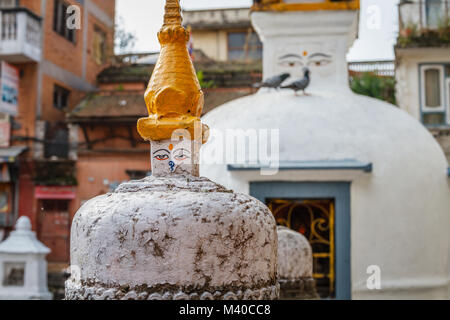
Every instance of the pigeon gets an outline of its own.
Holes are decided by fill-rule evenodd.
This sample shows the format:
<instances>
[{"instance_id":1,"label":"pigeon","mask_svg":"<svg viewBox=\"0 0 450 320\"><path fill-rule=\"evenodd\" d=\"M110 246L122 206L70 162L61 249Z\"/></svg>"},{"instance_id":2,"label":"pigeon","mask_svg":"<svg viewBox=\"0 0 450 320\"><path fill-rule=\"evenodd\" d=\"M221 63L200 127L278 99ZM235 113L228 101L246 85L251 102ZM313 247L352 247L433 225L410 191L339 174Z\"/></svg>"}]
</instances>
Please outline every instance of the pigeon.
<instances>
[{"instance_id":1,"label":"pigeon","mask_svg":"<svg viewBox=\"0 0 450 320\"><path fill-rule=\"evenodd\" d=\"M288 73L283 73L283 74L271 77L267 79L260 83L254 84L254 87L257 88L265 88L263 87L269 88L273 88L278 89L283 82L288 78L290 77L290 74Z\"/></svg>"},{"instance_id":2,"label":"pigeon","mask_svg":"<svg viewBox=\"0 0 450 320\"><path fill-rule=\"evenodd\" d=\"M305 67L303 70L304 72L304 76L302 79L298 80L297 80L286 86L283 86L280 88L285 89L291 89L295 91L295 94L296 96L298 91L302 90L305 95L306 95L305 90L309 85L310 83L310 71L309 69Z\"/></svg>"}]
</instances>

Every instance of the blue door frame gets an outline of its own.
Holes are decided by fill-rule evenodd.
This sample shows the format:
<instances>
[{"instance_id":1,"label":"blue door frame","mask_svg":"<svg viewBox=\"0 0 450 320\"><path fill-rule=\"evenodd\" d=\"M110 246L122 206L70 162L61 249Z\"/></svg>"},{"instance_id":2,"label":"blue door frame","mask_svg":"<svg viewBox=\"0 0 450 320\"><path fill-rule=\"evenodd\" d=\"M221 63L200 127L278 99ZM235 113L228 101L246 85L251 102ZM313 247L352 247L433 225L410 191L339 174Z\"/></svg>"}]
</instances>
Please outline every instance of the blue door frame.
<instances>
[{"instance_id":1,"label":"blue door frame","mask_svg":"<svg viewBox=\"0 0 450 320\"><path fill-rule=\"evenodd\" d=\"M335 259L336 263L335 267L336 279L336 299L346 300L351 299L351 278L350 255L351 245L350 241L351 237L350 200L350 182L252 182L250 185L250 194L265 204L267 199L271 198L290 199L335 199Z\"/></svg>"}]
</instances>

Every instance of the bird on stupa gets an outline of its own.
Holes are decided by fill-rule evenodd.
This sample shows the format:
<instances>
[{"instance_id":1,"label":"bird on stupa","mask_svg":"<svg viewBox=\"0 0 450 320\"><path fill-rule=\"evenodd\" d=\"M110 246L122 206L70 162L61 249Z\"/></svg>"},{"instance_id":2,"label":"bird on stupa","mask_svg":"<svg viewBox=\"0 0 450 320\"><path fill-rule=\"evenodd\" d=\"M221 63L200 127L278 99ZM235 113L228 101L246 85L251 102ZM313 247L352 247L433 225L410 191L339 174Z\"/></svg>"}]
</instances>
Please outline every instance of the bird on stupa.
<instances>
[{"instance_id":1,"label":"bird on stupa","mask_svg":"<svg viewBox=\"0 0 450 320\"><path fill-rule=\"evenodd\" d=\"M284 73L279 75L271 77L263 81L264 82L254 84L254 87L257 88L273 88L278 89L285 80L290 77L290 74L288 73Z\"/></svg>"},{"instance_id":2,"label":"bird on stupa","mask_svg":"<svg viewBox=\"0 0 450 320\"><path fill-rule=\"evenodd\" d=\"M298 91L303 91L304 95L307 95L305 91L308 86L309 86L310 82L310 71L306 66L303 70L305 76L301 79L297 80L286 86L283 86L280 88L285 89L290 89L294 90L296 96Z\"/></svg>"}]
</instances>

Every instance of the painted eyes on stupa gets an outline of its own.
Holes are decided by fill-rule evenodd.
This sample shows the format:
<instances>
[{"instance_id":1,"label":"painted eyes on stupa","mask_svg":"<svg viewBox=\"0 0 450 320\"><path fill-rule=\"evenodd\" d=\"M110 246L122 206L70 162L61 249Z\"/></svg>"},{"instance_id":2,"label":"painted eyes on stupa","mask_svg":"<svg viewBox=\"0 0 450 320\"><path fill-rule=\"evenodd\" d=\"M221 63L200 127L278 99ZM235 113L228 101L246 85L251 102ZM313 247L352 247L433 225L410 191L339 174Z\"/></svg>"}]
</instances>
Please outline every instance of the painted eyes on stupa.
<instances>
[{"instance_id":1,"label":"painted eyes on stupa","mask_svg":"<svg viewBox=\"0 0 450 320\"><path fill-rule=\"evenodd\" d=\"M169 158L169 156L167 155L157 155L156 154L155 159L161 161L170 159Z\"/></svg>"},{"instance_id":2,"label":"painted eyes on stupa","mask_svg":"<svg viewBox=\"0 0 450 320\"><path fill-rule=\"evenodd\" d=\"M182 148L175 150L173 153L173 158L177 161L183 161L189 159L190 159L191 155L190 151L187 150L183 148Z\"/></svg>"},{"instance_id":3,"label":"painted eyes on stupa","mask_svg":"<svg viewBox=\"0 0 450 320\"><path fill-rule=\"evenodd\" d=\"M293 54L287 54L280 57L278 64L283 67L287 67L294 68L308 66L315 66L319 67L329 65L332 61L332 56L321 52L315 53L308 55L308 52L304 51L303 55Z\"/></svg>"},{"instance_id":4,"label":"painted eyes on stupa","mask_svg":"<svg viewBox=\"0 0 450 320\"><path fill-rule=\"evenodd\" d=\"M191 154L189 150L182 148L175 150L172 154L172 158L177 161L183 161L191 158ZM169 150L165 149L161 149L154 152L153 157L156 160L161 161L165 161L170 159L171 157L171 153Z\"/></svg>"},{"instance_id":5,"label":"painted eyes on stupa","mask_svg":"<svg viewBox=\"0 0 450 320\"><path fill-rule=\"evenodd\" d=\"M317 59L319 60L314 60L308 61L308 66L313 66L311 65L318 66L324 66L329 64L333 61L330 59Z\"/></svg>"},{"instance_id":6,"label":"painted eyes on stupa","mask_svg":"<svg viewBox=\"0 0 450 320\"><path fill-rule=\"evenodd\" d=\"M155 159L159 161L164 161L169 159L170 157L170 151L165 149L161 149L156 151L153 153L154 160Z\"/></svg>"},{"instance_id":7,"label":"painted eyes on stupa","mask_svg":"<svg viewBox=\"0 0 450 320\"><path fill-rule=\"evenodd\" d=\"M322 53L318 52L320 53L315 53L309 56L308 57L307 62L307 66L324 66L330 64L332 61L332 56L324 53Z\"/></svg>"},{"instance_id":8,"label":"painted eyes on stupa","mask_svg":"<svg viewBox=\"0 0 450 320\"><path fill-rule=\"evenodd\" d=\"M279 65L283 67L303 67L304 65L305 64L301 61L295 60L283 60L279 62Z\"/></svg>"}]
</instances>

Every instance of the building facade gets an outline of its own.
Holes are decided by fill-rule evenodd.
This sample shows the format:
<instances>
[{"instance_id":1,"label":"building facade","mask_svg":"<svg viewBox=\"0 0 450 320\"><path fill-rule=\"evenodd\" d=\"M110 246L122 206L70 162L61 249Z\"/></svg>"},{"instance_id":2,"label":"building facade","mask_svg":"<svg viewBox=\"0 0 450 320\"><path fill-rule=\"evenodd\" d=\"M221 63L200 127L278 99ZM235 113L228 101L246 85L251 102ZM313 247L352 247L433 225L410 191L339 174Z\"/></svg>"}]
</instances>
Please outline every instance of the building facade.
<instances>
[{"instance_id":1,"label":"building facade","mask_svg":"<svg viewBox=\"0 0 450 320\"><path fill-rule=\"evenodd\" d=\"M217 61L248 61L261 60L262 56L262 44L257 34L255 33L250 21L250 8L228 8L226 9L200 10L185 10L183 13L183 22L186 27L191 30L192 37L191 41L195 49L201 50L210 58Z\"/></svg>"},{"instance_id":2,"label":"building facade","mask_svg":"<svg viewBox=\"0 0 450 320\"><path fill-rule=\"evenodd\" d=\"M97 89L97 75L108 66L113 55L115 7L115 0L0 0L0 58L3 66L17 75L17 92L9 91L16 108L15 112L2 107L2 124L9 139L0 150L3 166L9 166L10 186L2 183L0 198L10 205L0 215L0 226L7 232L19 216L27 215L40 240L52 250L48 257L49 269L60 270L69 263L69 236L71 219L79 204L75 201L77 192L77 176L76 153L69 140L78 133L66 123L66 116L86 93Z\"/></svg>"},{"instance_id":3,"label":"building facade","mask_svg":"<svg viewBox=\"0 0 450 320\"><path fill-rule=\"evenodd\" d=\"M450 27L449 23L450 11L450 0L416 0L414 1L402 1L399 5L399 13L400 21L398 42L395 49L397 69L396 73L397 83L397 96L399 107L405 110L425 125L436 138L443 148L450 161Z\"/></svg>"}]
</instances>

